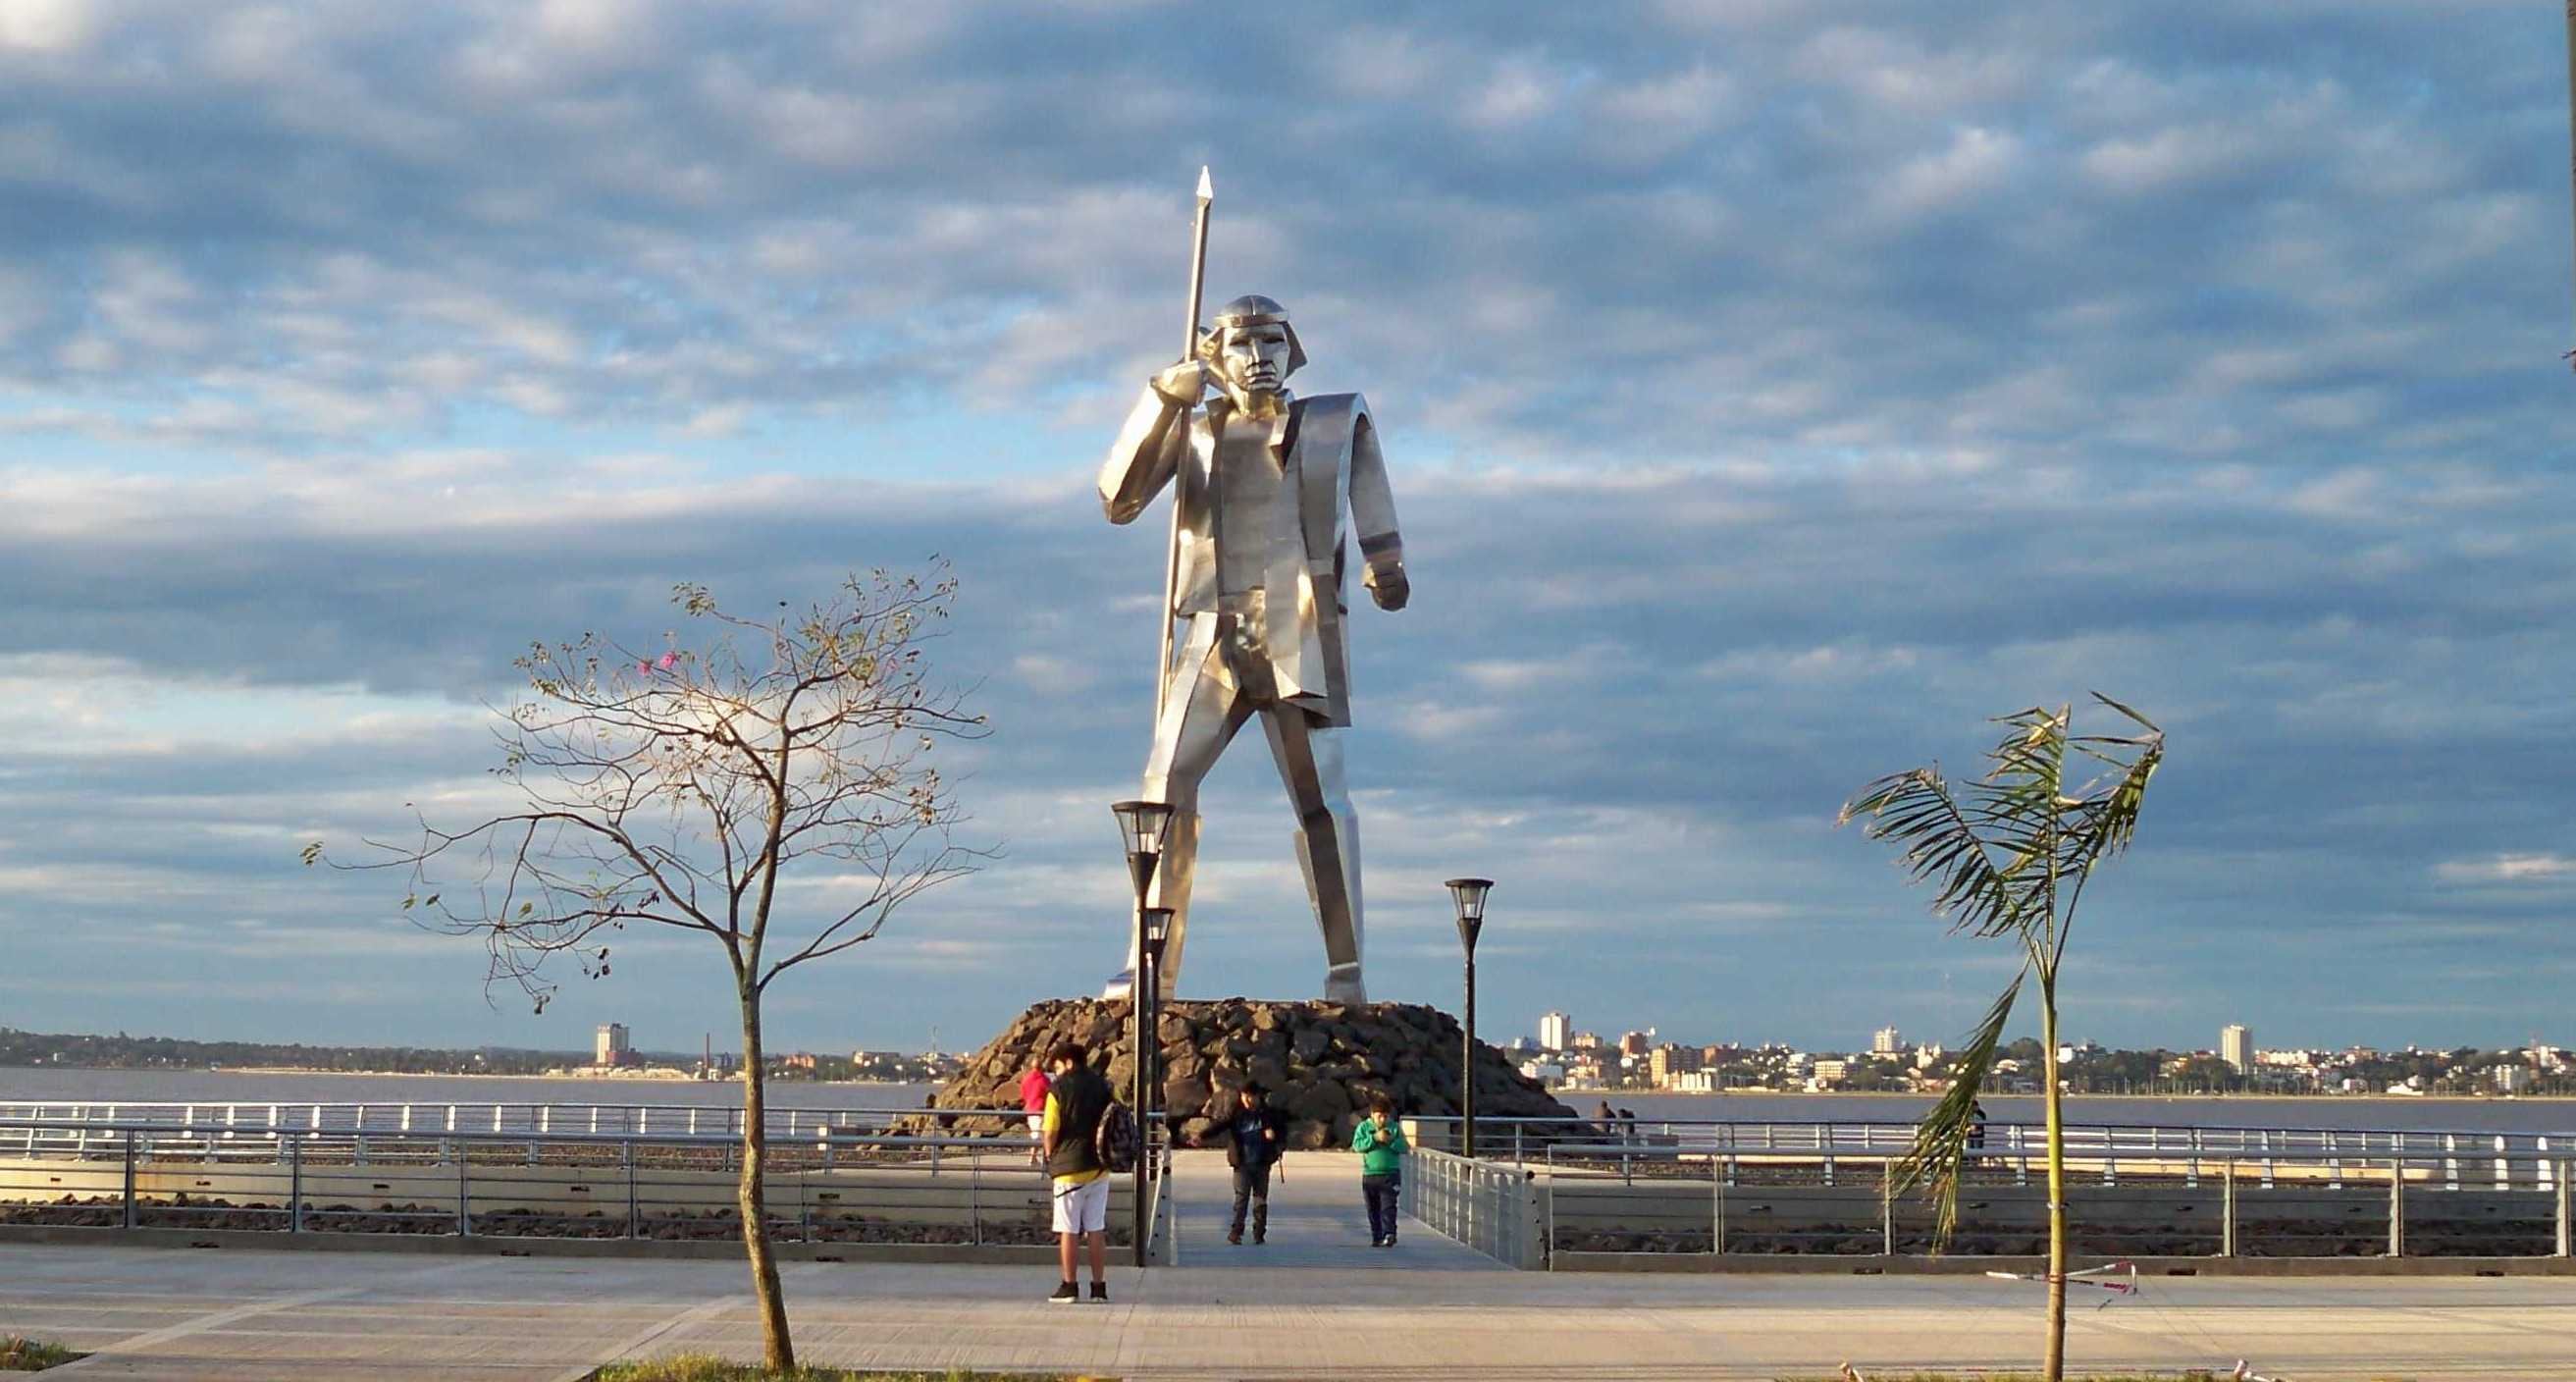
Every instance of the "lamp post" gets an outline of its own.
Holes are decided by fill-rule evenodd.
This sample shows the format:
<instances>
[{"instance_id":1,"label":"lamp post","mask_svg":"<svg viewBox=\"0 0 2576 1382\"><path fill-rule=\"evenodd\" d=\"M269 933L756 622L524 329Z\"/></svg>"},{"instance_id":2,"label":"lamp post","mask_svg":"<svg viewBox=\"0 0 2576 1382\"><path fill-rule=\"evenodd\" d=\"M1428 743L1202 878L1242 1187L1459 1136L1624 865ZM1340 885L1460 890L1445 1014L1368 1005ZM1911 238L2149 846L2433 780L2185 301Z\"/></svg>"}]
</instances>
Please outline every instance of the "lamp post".
<instances>
[{"instance_id":1,"label":"lamp post","mask_svg":"<svg viewBox=\"0 0 2576 1382\"><path fill-rule=\"evenodd\" d=\"M1135 1049L1136 1111L1142 1145L1136 1169L1135 1240L1135 1265L1146 1266L1151 1225L1150 1190L1153 1176L1159 1172L1153 1165L1152 1119L1158 1107L1159 1005L1160 966L1174 913L1172 908L1149 907L1141 909L1138 985L1140 1038Z\"/></svg>"},{"instance_id":2,"label":"lamp post","mask_svg":"<svg viewBox=\"0 0 2576 1382\"><path fill-rule=\"evenodd\" d=\"M1119 824L1135 894L1135 968L1131 978L1131 1072L1133 1080L1133 1106L1141 1135L1149 1106L1147 1081L1151 1040L1148 1015L1154 983L1153 964L1168 933L1171 911L1146 906L1173 808L1167 803L1131 799L1113 804L1112 810ZM1140 1155L1135 1173L1133 1244L1136 1266L1146 1265L1149 1158ZM1160 911L1160 927L1151 926L1149 911Z\"/></svg>"},{"instance_id":3,"label":"lamp post","mask_svg":"<svg viewBox=\"0 0 2576 1382\"><path fill-rule=\"evenodd\" d=\"M1465 1002L1461 1076L1461 1129L1460 1154L1470 1159L1475 1155L1475 1111L1474 1094L1476 981L1475 949L1484 919L1485 899L1494 883L1488 878L1457 878L1445 882L1455 902L1457 926L1464 951Z\"/></svg>"}]
</instances>

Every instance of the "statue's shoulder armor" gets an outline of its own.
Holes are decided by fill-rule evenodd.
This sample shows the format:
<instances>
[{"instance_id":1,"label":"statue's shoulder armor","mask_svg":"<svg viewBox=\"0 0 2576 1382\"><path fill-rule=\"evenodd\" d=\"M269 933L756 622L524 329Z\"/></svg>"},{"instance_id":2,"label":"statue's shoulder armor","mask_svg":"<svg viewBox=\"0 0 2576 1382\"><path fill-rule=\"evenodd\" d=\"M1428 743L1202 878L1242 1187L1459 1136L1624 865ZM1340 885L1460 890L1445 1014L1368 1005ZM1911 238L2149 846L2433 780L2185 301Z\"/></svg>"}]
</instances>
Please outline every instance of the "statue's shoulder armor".
<instances>
[{"instance_id":1,"label":"statue's shoulder armor","mask_svg":"<svg viewBox=\"0 0 2576 1382\"><path fill-rule=\"evenodd\" d=\"M1364 396L1356 392L1298 397L1294 403L1301 425L1309 421L1347 425L1352 419L1368 416L1369 408Z\"/></svg>"}]
</instances>

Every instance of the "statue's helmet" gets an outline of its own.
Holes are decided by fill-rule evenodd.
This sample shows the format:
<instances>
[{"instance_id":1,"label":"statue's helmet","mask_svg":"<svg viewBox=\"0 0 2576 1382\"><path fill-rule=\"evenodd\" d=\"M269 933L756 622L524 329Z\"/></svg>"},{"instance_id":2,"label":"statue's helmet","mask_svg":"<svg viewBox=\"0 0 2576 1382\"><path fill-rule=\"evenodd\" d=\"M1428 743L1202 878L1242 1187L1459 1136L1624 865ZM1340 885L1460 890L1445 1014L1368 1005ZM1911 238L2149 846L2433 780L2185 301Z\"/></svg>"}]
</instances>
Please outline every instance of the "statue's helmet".
<instances>
[{"instance_id":1,"label":"statue's helmet","mask_svg":"<svg viewBox=\"0 0 2576 1382\"><path fill-rule=\"evenodd\" d=\"M1232 299L1216 312L1211 335L1211 346L1222 346L1227 331L1259 325L1276 324L1285 331L1290 353L1282 376L1293 374L1307 363L1300 339L1285 307L1276 300L1263 295L1251 294Z\"/></svg>"}]
</instances>

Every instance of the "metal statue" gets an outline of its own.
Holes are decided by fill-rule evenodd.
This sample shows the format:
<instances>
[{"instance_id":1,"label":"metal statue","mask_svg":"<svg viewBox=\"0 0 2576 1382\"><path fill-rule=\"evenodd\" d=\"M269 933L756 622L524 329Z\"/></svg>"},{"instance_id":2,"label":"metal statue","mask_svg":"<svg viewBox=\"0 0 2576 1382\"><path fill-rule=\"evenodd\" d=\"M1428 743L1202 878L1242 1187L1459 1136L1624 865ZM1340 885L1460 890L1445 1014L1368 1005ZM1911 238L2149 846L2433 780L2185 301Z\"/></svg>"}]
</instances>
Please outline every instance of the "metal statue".
<instances>
[{"instance_id":1,"label":"metal statue","mask_svg":"<svg viewBox=\"0 0 2576 1382\"><path fill-rule=\"evenodd\" d=\"M1225 304L1204 336L1196 329L1194 275L1191 355L1153 376L1109 451L1098 486L1110 522L1132 523L1168 483L1177 491L1165 610L1181 624L1178 659L1164 655L1142 796L1174 807L1149 903L1174 912L1158 976L1168 998L1180 969L1199 831L1200 782L1238 731L1258 715L1297 818L1296 849L1325 947L1327 1000L1365 1003L1359 841L1344 778L1342 732L1351 723L1344 595L1346 535L1356 538L1366 586L1381 609L1401 610L1410 594L1391 494L1369 408L1357 393L1296 398L1286 381L1307 359L1286 308L1268 297L1244 296ZM1107 997L1126 997L1136 971L1132 940L1126 969L1108 986ZM1205 181L1198 244L1203 255Z\"/></svg>"}]
</instances>

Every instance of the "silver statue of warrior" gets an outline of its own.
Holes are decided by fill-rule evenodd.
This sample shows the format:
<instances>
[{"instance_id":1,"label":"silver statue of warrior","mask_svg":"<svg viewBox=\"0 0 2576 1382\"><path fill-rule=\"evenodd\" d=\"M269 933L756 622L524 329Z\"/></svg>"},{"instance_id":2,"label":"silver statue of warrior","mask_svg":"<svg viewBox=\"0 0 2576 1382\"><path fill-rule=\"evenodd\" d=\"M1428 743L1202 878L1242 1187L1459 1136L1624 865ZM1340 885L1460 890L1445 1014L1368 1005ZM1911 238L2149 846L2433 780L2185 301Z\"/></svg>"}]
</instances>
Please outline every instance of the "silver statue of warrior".
<instances>
[{"instance_id":1,"label":"silver statue of warrior","mask_svg":"<svg viewBox=\"0 0 2576 1382\"><path fill-rule=\"evenodd\" d=\"M1246 295L1221 308L1196 355L1154 375L1110 449L1098 483L1109 521L1130 524L1168 483L1177 491L1170 616L1182 622L1178 656L1167 662L1142 796L1174 808L1149 904L1174 911L1157 985L1169 996L1179 973L1199 831L1198 798L1202 780L1238 731L1258 715L1297 818L1296 847L1326 954L1325 998L1364 1003L1360 842L1344 779L1342 734L1351 722L1344 577L1347 537L1355 537L1365 584L1381 609L1400 610L1410 594L1390 489L1368 405L1357 393L1294 398L1286 381L1307 359L1285 308L1270 298ZM1108 996L1123 997L1133 985L1133 940L1126 968L1109 986Z\"/></svg>"}]
</instances>

